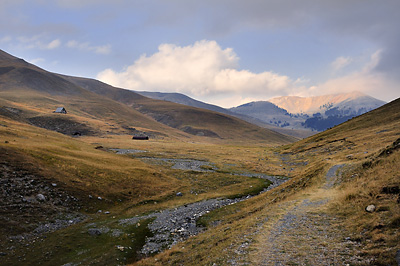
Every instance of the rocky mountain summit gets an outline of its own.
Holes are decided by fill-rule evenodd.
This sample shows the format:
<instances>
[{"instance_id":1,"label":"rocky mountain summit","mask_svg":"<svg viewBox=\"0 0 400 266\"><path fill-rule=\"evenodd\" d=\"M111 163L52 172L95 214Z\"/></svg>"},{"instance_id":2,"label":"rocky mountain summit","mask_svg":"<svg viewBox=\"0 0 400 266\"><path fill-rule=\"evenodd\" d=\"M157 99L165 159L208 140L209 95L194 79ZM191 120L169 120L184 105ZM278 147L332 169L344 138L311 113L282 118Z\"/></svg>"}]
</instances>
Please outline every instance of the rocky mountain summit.
<instances>
[{"instance_id":1,"label":"rocky mountain summit","mask_svg":"<svg viewBox=\"0 0 400 266\"><path fill-rule=\"evenodd\" d=\"M253 102L229 109L230 111L256 118L262 121L282 128L303 129L308 129L314 131L323 131L329 128L344 122L354 117L370 111L382 106L385 102L374 98L360 92L351 92L351 93L327 95L311 97L285 96L271 99L268 101L263 101Z\"/></svg>"}]
</instances>

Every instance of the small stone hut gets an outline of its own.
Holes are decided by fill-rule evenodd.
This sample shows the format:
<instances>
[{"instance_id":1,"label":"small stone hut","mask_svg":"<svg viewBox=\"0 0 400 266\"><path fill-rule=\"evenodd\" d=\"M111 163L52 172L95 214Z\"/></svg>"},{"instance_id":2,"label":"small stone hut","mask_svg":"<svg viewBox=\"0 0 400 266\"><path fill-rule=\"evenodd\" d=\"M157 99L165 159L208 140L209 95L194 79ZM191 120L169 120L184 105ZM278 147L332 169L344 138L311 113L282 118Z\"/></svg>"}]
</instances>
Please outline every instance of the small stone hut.
<instances>
[{"instance_id":1,"label":"small stone hut","mask_svg":"<svg viewBox=\"0 0 400 266\"><path fill-rule=\"evenodd\" d=\"M59 107L52 113L56 113L67 114L67 112L65 108L63 107Z\"/></svg>"},{"instance_id":2,"label":"small stone hut","mask_svg":"<svg viewBox=\"0 0 400 266\"><path fill-rule=\"evenodd\" d=\"M149 140L149 137L148 136L144 136L136 135L132 137L132 139L137 140Z\"/></svg>"}]
</instances>

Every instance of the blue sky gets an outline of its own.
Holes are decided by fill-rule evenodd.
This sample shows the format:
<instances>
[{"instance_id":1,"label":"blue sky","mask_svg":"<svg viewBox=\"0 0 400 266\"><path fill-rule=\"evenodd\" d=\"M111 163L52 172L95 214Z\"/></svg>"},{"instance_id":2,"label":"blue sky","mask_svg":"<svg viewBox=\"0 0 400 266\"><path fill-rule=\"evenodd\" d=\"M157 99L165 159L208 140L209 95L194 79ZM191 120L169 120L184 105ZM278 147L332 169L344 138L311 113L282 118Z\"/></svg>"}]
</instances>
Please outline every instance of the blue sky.
<instances>
[{"instance_id":1,"label":"blue sky","mask_svg":"<svg viewBox=\"0 0 400 266\"><path fill-rule=\"evenodd\" d=\"M49 71L70 75L96 78L115 86L134 90L180 92L197 99L225 107L235 106L246 102L287 95L310 96L355 91L361 91L382 100L389 101L399 97L400 71L400 2L396 0L375 1L371 0L338 0L332 1L310 0L212 0L195 1L180 0L1 0L0 5L0 49L33 63Z\"/></svg>"}]
</instances>

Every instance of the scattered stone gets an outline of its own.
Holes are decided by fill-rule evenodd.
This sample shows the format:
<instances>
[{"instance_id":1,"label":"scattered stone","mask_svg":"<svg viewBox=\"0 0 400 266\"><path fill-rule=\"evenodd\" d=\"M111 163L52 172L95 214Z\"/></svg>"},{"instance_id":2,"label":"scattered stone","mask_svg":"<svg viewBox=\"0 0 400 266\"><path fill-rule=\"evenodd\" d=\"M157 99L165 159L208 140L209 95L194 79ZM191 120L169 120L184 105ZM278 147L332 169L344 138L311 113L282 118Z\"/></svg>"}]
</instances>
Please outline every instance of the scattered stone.
<instances>
[{"instance_id":1,"label":"scattered stone","mask_svg":"<svg viewBox=\"0 0 400 266\"><path fill-rule=\"evenodd\" d=\"M107 214L111 214L110 213L109 211L107 211L103 213Z\"/></svg>"},{"instance_id":2,"label":"scattered stone","mask_svg":"<svg viewBox=\"0 0 400 266\"><path fill-rule=\"evenodd\" d=\"M54 221L41 224L36 228L32 231L36 234L40 234L52 232L56 231L60 229L65 228L71 225L76 224L84 220L86 216L80 215L68 215L68 217L64 217L67 219L55 219Z\"/></svg>"},{"instance_id":3,"label":"scattered stone","mask_svg":"<svg viewBox=\"0 0 400 266\"><path fill-rule=\"evenodd\" d=\"M94 197L91 195L89 195L89 198L92 199Z\"/></svg>"},{"instance_id":4,"label":"scattered stone","mask_svg":"<svg viewBox=\"0 0 400 266\"><path fill-rule=\"evenodd\" d=\"M8 253L2 252L0 252L0 256L6 256L7 254Z\"/></svg>"},{"instance_id":5,"label":"scattered stone","mask_svg":"<svg viewBox=\"0 0 400 266\"><path fill-rule=\"evenodd\" d=\"M56 183L52 183L53 188L54 187L57 187L57 184Z\"/></svg>"},{"instance_id":6,"label":"scattered stone","mask_svg":"<svg viewBox=\"0 0 400 266\"><path fill-rule=\"evenodd\" d=\"M400 251L399 249L396 253L395 259L397 263L398 266L400 266Z\"/></svg>"},{"instance_id":7,"label":"scattered stone","mask_svg":"<svg viewBox=\"0 0 400 266\"><path fill-rule=\"evenodd\" d=\"M119 250L123 252L125 249L125 247L118 245L115 247Z\"/></svg>"},{"instance_id":8,"label":"scattered stone","mask_svg":"<svg viewBox=\"0 0 400 266\"><path fill-rule=\"evenodd\" d=\"M117 229L113 229L111 233L112 236L115 237L119 237L124 233L122 231Z\"/></svg>"},{"instance_id":9,"label":"scattered stone","mask_svg":"<svg viewBox=\"0 0 400 266\"><path fill-rule=\"evenodd\" d=\"M36 195L36 199L39 201L45 201L46 199L46 198L42 193L41 195L40 193Z\"/></svg>"},{"instance_id":10,"label":"scattered stone","mask_svg":"<svg viewBox=\"0 0 400 266\"><path fill-rule=\"evenodd\" d=\"M372 204L370 205L369 205L364 209L368 212L371 213L375 211L376 210L376 206Z\"/></svg>"},{"instance_id":11,"label":"scattered stone","mask_svg":"<svg viewBox=\"0 0 400 266\"><path fill-rule=\"evenodd\" d=\"M100 196L96 198L99 200L103 200L102 199Z\"/></svg>"},{"instance_id":12,"label":"scattered stone","mask_svg":"<svg viewBox=\"0 0 400 266\"><path fill-rule=\"evenodd\" d=\"M153 236L146 237L146 243L142 248L141 253L146 256L151 254L158 253L167 248L169 248L182 241L203 231L204 228L196 224L197 219L215 209L240 202L248 198L248 196L234 199L212 199L185 205L171 209L167 209L162 211L143 216L137 216L130 218L119 220L119 224L123 226L135 225L139 228L141 221L148 219L155 219L147 225ZM261 174L249 173L242 173L239 175L244 176L257 177L263 179L270 180L273 184L261 192L267 191L280 185L288 180L287 178L269 176ZM175 196L183 196L183 192L178 192Z\"/></svg>"},{"instance_id":13,"label":"scattered stone","mask_svg":"<svg viewBox=\"0 0 400 266\"><path fill-rule=\"evenodd\" d=\"M89 234L93 236L97 236L96 235L98 236L102 234L101 230L96 228L89 228L88 231Z\"/></svg>"}]
</instances>

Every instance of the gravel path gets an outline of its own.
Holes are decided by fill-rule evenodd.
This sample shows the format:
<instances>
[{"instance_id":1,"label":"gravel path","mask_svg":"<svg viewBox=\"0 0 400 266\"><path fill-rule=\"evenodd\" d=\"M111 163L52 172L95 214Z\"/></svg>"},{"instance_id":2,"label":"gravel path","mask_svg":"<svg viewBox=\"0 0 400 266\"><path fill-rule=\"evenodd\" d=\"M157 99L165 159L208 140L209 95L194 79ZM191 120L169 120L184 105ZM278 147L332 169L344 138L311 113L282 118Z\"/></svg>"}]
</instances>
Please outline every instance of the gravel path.
<instances>
[{"instance_id":1,"label":"gravel path","mask_svg":"<svg viewBox=\"0 0 400 266\"><path fill-rule=\"evenodd\" d=\"M334 165L328 172L326 176L326 182L322 188L306 198L288 202L281 204L278 208L281 212L276 219L271 216L271 220L267 220L264 226L264 232L259 235L257 244L258 250L252 258L253 262L258 265L345 265L358 263L359 258L353 256L354 250L358 247L358 243L350 240L351 238L337 227L338 220L326 212L324 206L330 201L328 190L332 188L337 178L336 172L344 165Z\"/></svg>"}]
</instances>

